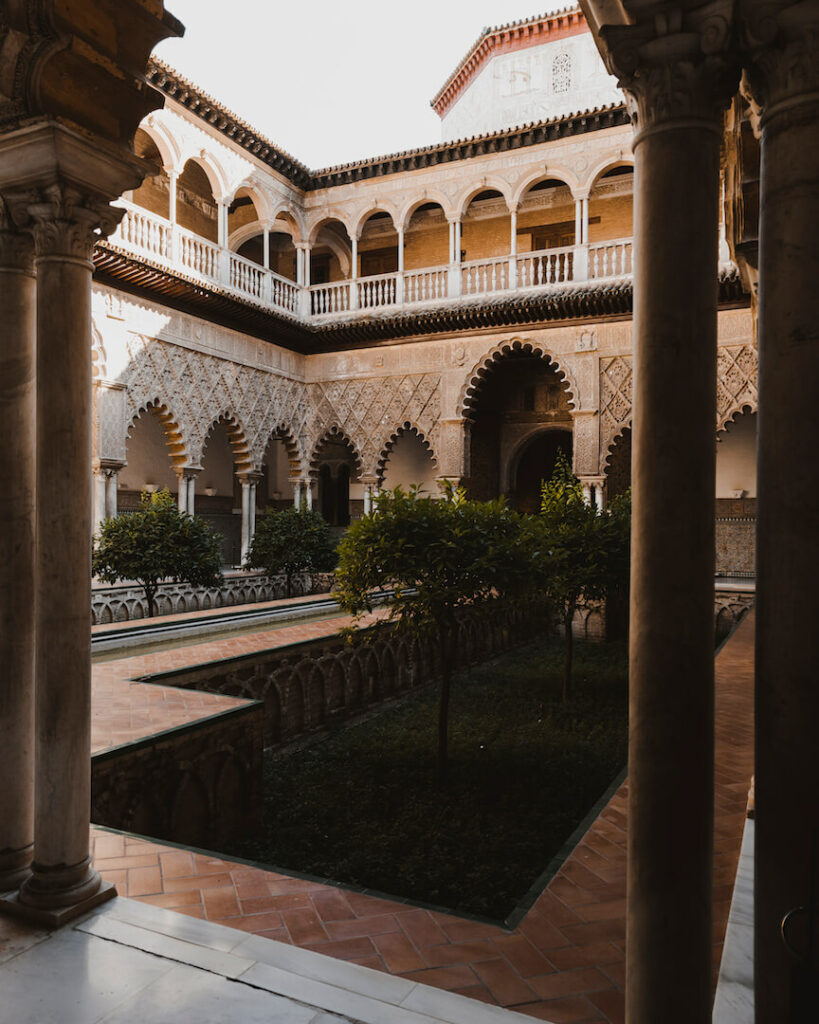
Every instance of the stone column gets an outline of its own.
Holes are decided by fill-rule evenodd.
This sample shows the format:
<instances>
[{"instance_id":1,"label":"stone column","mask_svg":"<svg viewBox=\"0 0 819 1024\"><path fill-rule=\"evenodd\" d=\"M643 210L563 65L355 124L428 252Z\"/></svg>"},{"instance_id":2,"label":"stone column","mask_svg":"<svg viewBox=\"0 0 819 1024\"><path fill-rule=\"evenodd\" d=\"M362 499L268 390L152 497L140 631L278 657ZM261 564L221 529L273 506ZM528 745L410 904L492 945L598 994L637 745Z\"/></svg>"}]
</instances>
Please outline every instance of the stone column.
<instances>
[{"instance_id":1,"label":"stone column","mask_svg":"<svg viewBox=\"0 0 819 1024\"><path fill-rule=\"evenodd\" d=\"M294 499L294 506L297 510L301 507L302 489L302 480L292 480L291 482L293 487Z\"/></svg>"},{"instance_id":2,"label":"stone column","mask_svg":"<svg viewBox=\"0 0 819 1024\"><path fill-rule=\"evenodd\" d=\"M626 1018L628 1024L705 1024L711 1020L712 952L713 746L714 610L713 606L717 302L719 159L724 110L737 86L738 74L714 52L727 43L729 21L708 24L713 5L703 8L703 26L696 11L677 9L654 20L650 11L638 25L603 28L609 63L625 90L635 124L634 429L631 597Z\"/></svg>"},{"instance_id":3,"label":"stone column","mask_svg":"<svg viewBox=\"0 0 819 1024\"><path fill-rule=\"evenodd\" d=\"M4 673L0 692L0 826L0 892L16 889L27 876L33 854L34 690L34 547L35 525L35 349L36 298L31 237L15 230L0 206L0 321L3 330L0 345L0 502L0 563L4 568L0 590L0 664Z\"/></svg>"},{"instance_id":4,"label":"stone column","mask_svg":"<svg viewBox=\"0 0 819 1024\"><path fill-rule=\"evenodd\" d=\"M358 236L354 234L351 238L351 257L349 287L349 306L350 310L359 308L358 273Z\"/></svg>"},{"instance_id":5,"label":"stone column","mask_svg":"<svg viewBox=\"0 0 819 1024\"><path fill-rule=\"evenodd\" d=\"M304 496L307 509L312 511L313 507L313 495L312 482L309 477L302 482Z\"/></svg>"},{"instance_id":6,"label":"stone column","mask_svg":"<svg viewBox=\"0 0 819 1024\"><path fill-rule=\"evenodd\" d=\"M118 468L112 467L108 469L106 479L106 489L105 512L106 518L114 518L118 513Z\"/></svg>"},{"instance_id":7,"label":"stone column","mask_svg":"<svg viewBox=\"0 0 819 1024\"><path fill-rule=\"evenodd\" d=\"M35 238L37 283L37 482L38 492L71 495L70 509L58 501L37 502L36 619L37 640L36 673L35 854L31 874L19 890L19 903L36 913L41 911L55 924L115 893L91 867L88 844L90 793L90 647L91 465L90 337L91 325L91 253L101 225L110 228L114 212L104 203L71 186L55 184L43 190L39 201L28 206Z\"/></svg>"},{"instance_id":8,"label":"stone column","mask_svg":"<svg viewBox=\"0 0 819 1024\"><path fill-rule=\"evenodd\" d=\"M509 288L514 290L517 286L517 209L512 209L510 213L510 247L509 270Z\"/></svg>"},{"instance_id":9,"label":"stone column","mask_svg":"<svg viewBox=\"0 0 819 1024\"><path fill-rule=\"evenodd\" d=\"M108 463L100 460L95 462L94 473L93 518L93 534L98 534L100 526L105 519L115 517L117 513L118 501L117 497L118 473L122 467L123 463Z\"/></svg>"},{"instance_id":10,"label":"stone column","mask_svg":"<svg viewBox=\"0 0 819 1024\"><path fill-rule=\"evenodd\" d=\"M819 949L808 939L813 899L813 935L818 933L817 887L819 883L819 780L816 727L819 721L814 604L819 553L819 481L815 469L816 396L819 391L819 91L819 7L815 4L784 4L756 22L757 3L746 3L746 38L750 53L747 71L753 97L761 107L761 142L758 329L759 361L756 647L755 896L756 1024L814 1020L819 976Z\"/></svg>"},{"instance_id":11,"label":"stone column","mask_svg":"<svg viewBox=\"0 0 819 1024\"><path fill-rule=\"evenodd\" d=\"M257 484L259 477L255 474L247 474L241 477L242 497L242 521L241 544L241 561L243 566L248 555L255 531L256 495Z\"/></svg>"},{"instance_id":12,"label":"stone column","mask_svg":"<svg viewBox=\"0 0 819 1024\"><path fill-rule=\"evenodd\" d=\"M195 513L195 482L200 469L196 467L184 467L176 471L178 482L178 506L180 511L192 515Z\"/></svg>"}]
</instances>

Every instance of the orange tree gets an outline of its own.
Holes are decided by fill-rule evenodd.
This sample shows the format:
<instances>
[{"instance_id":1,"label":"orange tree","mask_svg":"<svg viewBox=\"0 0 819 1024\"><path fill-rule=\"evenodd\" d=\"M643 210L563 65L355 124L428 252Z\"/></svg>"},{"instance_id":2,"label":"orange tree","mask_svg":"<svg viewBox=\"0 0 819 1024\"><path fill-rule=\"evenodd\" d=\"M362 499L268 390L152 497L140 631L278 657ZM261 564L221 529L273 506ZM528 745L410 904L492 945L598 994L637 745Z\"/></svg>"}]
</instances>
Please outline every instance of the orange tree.
<instances>
[{"instance_id":1,"label":"orange tree","mask_svg":"<svg viewBox=\"0 0 819 1024\"><path fill-rule=\"evenodd\" d=\"M467 500L463 491L449 487L441 498L422 496L417 489L384 491L375 498L373 513L352 524L339 545L334 595L343 609L359 617L372 609L372 592L381 589L393 588L388 622L417 641L433 640L438 646L441 666L437 739L436 775L439 786L445 783L447 771L448 713L459 621L464 614L479 613L497 599L520 600L535 587L534 560L523 518L505 506L502 500L483 502Z\"/></svg>"},{"instance_id":2,"label":"orange tree","mask_svg":"<svg viewBox=\"0 0 819 1024\"><path fill-rule=\"evenodd\" d=\"M113 583L122 580L133 580L141 585L145 594L149 616L155 615L155 593L163 581L184 582L201 587L217 586L222 580L220 565L220 539L200 517L180 512L176 500L166 489L153 493L143 492L140 497L140 507L136 512L124 513L104 521L100 528L92 559L92 572L97 578Z\"/></svg>"},{"instance_id":3,"label":"orange tree","mask_svg":"<svg viewBox=\"0 0 819 1024\"><path fill-rule=\"evenodd\" d=\"M559 451L552 478L542 484L541 511L532 524L534 533L540 533L540 540L532 544L532 550L538 552L538 568L551 600L560 612L565 640L563 684L563 701L568 702L571 696L573 651L572 625L579 602L603 599L615 590L627 590L629 567L630 499L628 493L612 502L609 508L601 510L585 502L580 482L574 475L564 453Z\"/></svg>"}]
</instances>

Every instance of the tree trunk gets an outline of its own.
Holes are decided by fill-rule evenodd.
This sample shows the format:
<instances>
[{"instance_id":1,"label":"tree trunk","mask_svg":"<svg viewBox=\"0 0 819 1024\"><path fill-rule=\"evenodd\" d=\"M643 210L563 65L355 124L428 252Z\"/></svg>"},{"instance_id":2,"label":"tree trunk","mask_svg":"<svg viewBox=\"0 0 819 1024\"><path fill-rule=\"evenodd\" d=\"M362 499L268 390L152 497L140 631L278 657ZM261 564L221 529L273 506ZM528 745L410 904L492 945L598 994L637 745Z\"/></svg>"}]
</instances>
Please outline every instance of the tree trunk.
<instances>
[{"instance_id":1,"label":"tree trunk","mask_svg":"<svg viewBox=\"0 0 819 1024\"><path fill-rule=\"evenodd\" d=\"M448 716L452 669L451 648L452 641L450 636L443 635L441 644L442 668L439 695L438 738L436 769L436 782L439 789L443 789L446 785L448 770Z\"/></svg>"},{"instance_id":2,"label":"tree trunk","mask_svg":"<svg viewBox=\"0 0 819 1024\"><path fill-rule=\"evenodd\" d=\"M573 652L573 623L575 607L573 603L568 605L564 615L565 652L563 681L562 700L564 704L569 702L571 694Z\"/></svg>"},{"instance_id":3,"label":"tree trunk","mask_svg":"<svg viewBox=\"0 0 819 1024\"><path fill-rule=\"evenodd\" d=\"M155 614L155 601L154 596L156 592L152 589L146 588L146 596L148 608L148 617L153 617Z\"/></svg>"}]
</instances>

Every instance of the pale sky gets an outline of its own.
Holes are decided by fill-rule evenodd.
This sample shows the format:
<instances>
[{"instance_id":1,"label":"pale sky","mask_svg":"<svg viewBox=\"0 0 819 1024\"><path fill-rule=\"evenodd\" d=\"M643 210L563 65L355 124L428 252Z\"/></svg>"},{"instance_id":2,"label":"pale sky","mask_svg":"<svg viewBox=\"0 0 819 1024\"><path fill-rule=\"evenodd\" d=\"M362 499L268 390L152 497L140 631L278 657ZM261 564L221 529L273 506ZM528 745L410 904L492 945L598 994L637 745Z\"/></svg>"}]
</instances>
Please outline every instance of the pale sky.
<instances>
[{"instance_id":1,"label":"pale sky","mask_svg":"<svg viewBox=\"0 0 819 1024\"><path fill-rule=\"evenodd\" d=\"M302 0L296 3L271 0L166 0L166 8L187 26L182 40L166 40L156 48L155 54L277 144L313 169L439 142L441 122L428 103L486 26L495 26L568 6L559 0L417 0L398 4L393 0Z\"/></svg>"}]
</instances>

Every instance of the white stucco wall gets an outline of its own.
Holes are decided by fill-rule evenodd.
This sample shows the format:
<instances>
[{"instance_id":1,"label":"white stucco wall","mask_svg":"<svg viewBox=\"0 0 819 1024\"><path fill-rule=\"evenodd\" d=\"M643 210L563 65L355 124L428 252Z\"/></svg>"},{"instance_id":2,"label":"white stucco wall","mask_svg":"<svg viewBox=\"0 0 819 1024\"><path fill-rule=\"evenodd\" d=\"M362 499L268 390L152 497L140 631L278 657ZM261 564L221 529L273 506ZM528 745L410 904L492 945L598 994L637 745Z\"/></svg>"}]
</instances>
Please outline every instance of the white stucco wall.
<instances>
[{"instance_id":1,"label":"white stucco wall","mask_svg":"<svg viewBox=\"0 0 819 1024\"><path fill-rule=\"evenodd\" d=\"M556 117L616 102L622 102L623 97L614 80L606 71L589 32L493 57L466 89L442 119L442 140L451 140ZM555 92L553 76L554 60L561 54L568 55L571 65L569 89Z\"/></svg>"},{"instance_id":2,"label":"white stucco wall","mask_svg":"<svg viewBox=\"0 0 819 1024\"><path fill-rule=\"evenodd\" d=\"M390 489L400 485L406 491L413 484L417 485L428 494L435 494L438 490L436 479L436 468L430 455L415 433L408 432L401 435L396 442L385 465L383 486Z\"/></svg>"}]
</instances>

